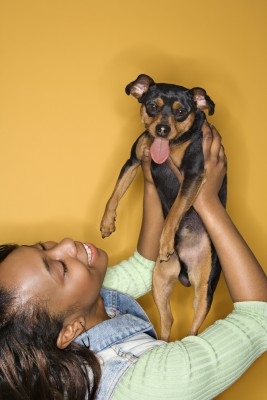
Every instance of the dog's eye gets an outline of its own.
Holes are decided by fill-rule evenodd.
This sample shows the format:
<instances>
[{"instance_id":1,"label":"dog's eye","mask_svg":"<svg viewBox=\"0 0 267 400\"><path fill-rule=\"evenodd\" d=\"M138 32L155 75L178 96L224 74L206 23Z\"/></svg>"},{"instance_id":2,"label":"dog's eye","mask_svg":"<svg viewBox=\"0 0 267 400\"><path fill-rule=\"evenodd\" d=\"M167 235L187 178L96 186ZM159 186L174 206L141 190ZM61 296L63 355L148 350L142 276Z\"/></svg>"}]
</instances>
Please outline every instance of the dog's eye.
<instances>
[{"instance_id":1,"label":"dog's eye","mask_svg":"<svg viewBox=\"0 0 267 400\"><path fill-rule=\"evenodd\" d=\"M176 110L175 111L175 115L178 120L185 118L187 116L188 112L186 108L182 108L182 107Z\"/></svg>"},{"instance_id":2,"label":"dog's eye","mask_svg":"<svg viewBox=\"0 0 267 400\"><path fill-rule=\"evenodd\" d=\"M149 103L146 105L146 109L149 114L154 114L160 111L160 107L155 103Z\"/></svg>"}]
</instances>

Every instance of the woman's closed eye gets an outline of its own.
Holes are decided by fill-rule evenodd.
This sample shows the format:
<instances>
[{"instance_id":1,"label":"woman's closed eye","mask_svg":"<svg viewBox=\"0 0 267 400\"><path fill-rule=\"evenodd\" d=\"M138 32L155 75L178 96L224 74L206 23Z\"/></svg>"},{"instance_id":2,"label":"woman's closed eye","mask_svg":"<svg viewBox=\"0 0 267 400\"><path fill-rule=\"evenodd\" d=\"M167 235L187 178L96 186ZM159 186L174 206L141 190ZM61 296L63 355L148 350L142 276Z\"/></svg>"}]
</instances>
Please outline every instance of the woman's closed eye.
<instances>
[{"instance_id":1,"label":"woman's closed eye","mask_svg":"<svg viewBox=\"0 0 267 400\"><path fill-rule=\"evenodd\" d=\"M59 259L59 260L56 261L59 262L63 271L63 275L65 276L67 274L68 270L68 268L65 262L64 261ZM45 244L41 242L40 242L36 245L38 245L42 248L41 249L45 251L47 250L49 249L47 249Z\"/></svg>"},{"instance_id":2,"label":"woman's closed eye","mask_svg":"<svg viewBox=\"0 0 267 400\"><path fill-rule=\"evenodd\" d=\"M62 267L63 271L63 275L65 276L67 274L68 270L67 266L65 262L61 260L58 260L60 263Z\"/></svg>"}]
</instances>

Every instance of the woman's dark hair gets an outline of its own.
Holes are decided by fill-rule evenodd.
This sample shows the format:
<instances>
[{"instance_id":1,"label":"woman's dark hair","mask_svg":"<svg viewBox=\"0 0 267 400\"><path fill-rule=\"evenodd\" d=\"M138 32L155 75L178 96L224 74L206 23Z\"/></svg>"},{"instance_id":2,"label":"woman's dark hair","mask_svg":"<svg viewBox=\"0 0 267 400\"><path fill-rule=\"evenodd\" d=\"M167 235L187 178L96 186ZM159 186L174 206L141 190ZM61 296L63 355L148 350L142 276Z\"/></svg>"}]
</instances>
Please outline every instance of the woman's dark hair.
<instances>
[{"instance_id":1,"label":"woman's dark hair","mask_svg":"<svg viewBox=\"0 0 267 400\"><path fill-rule=\"evenodd\" d=\"M101 372L99 363L96 356L91 350L72 342L66 349L59 349L56 344L58 335L63 326L64 315L50 316L45 303L37 299L22 300L16 288L8 289L0 285L0 400L75 400L94 399L99 384ZM1 245L0 250L0 263L14 250L19 246L15 245Z\"/></svg>"}]
</instances>

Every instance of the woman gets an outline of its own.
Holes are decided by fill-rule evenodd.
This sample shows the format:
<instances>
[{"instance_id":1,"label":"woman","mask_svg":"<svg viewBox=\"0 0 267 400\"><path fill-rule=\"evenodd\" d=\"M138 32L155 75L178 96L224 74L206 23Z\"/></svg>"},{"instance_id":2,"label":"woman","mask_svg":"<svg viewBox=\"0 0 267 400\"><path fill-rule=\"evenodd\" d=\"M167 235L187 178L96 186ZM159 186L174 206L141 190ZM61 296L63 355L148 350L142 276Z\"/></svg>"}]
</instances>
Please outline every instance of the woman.
<instances>
[{"instance_id":1,"label":"woman","mask_svg":"<svg viewBox=\"0 0 267 400\"><path fill-rule=\"evenodd\" d=\"M131 258L108 270L106 253L90 244L64 239L59 243L49 242L26 246L9 245L1 246L0 267L1 306L0 313L0 399L86 399L177 399L212 399L235 381L267 348L267 284L266 275L235 227L220 202L217 195L226 171L226 161L220 137L216 129L205 125L203 129L203 149L207 179L194 204L212 239L221 262L223 272L235 309L225 320L219 321L196 337L192 336L172 343L156 340L155 332L143 310L133 299L143 295L151 289L151 279L163 222L160 202L150 174L148 150L144 155L143 171L145 178L144 213L137 250ZM123 291L126 295L111 289Z\"/></svg>"}]
</instances>

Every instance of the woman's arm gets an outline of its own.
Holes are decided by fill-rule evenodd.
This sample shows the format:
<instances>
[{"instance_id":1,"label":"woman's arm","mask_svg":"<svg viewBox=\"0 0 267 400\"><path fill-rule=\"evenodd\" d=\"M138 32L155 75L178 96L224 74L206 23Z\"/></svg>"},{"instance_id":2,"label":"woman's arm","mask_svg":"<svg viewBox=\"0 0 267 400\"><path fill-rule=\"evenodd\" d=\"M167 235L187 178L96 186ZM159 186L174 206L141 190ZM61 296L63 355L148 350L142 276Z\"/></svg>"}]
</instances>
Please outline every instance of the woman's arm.
<instances>
[{"instance_id":1,"label":"woman's arm","mask_svg":"<svg viewBox=\"0 0 267 400\"><path fill-rule=\"evenodd\" d=\"M130 367L120 381L111 400L118 400L124 399L131 400L144 400L151 399L155 400L170 399L195 400L209 400L213 399L236 381L267 348L267 310L266 303L260 302L243 302L237 304L236 310L225 319L217 322L198 336L188 336L181 341L172 342L157 346L143 354L136 363Z\"/></svg>"},{"instance_id":2,"label":"woman's arm","mask_svg":"<svg viewBox=\"0 0 267 400\"><path fill-rule=\"evenodd\" d=\"M250 300L257 301L267 301L267 282L266 275L250 249L234 225L218 197L218 192L222 183L226 170L226 160L223 148L221 144L221 137L215 128L205 124L203 128L203 149L205 162L206 176L206 181L199 193L194 205L194 207L200 216L210 236L220 260L223 273L233 302Z\"/></svg>"},{"instance_id":3,"label":"woman's arm","mask_svg":"<svg viewBox=\"0 0 267 400\"><path fill-rule=\"evenodd\" d=\"M159 246L159 241L164 221L161 204L151 175L150 166L150 156L149 149L145 149L142 160L142 168L144 176L143 214L141 227L137 246L137 250L132 257L107 270L103 285L105 287L117 290L127 294L135 298L142 296L151 290L152 280L152 273L154 266L154 262L157 258Z\"/></svg>"},{"instance_id":4,"label":"woman's arm","mask_svg":"<svg viewBox=\"0 0 267 400\"><path fill-rule=\"evenodd\" d=\"M145 148L142 160L142 167L144 178L144 186L143 209L143 217L137 247L138 252L147 259L155 261L158 255L159 247L159 241L163 226L163 221L164 221L161 203L155 186L152 178L150 166L151 161L149 149Z\"/></svg>"}]
</instances>

